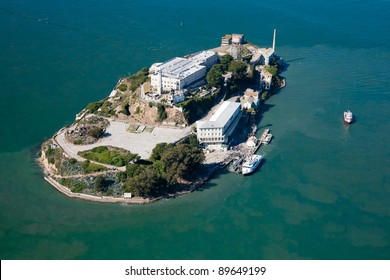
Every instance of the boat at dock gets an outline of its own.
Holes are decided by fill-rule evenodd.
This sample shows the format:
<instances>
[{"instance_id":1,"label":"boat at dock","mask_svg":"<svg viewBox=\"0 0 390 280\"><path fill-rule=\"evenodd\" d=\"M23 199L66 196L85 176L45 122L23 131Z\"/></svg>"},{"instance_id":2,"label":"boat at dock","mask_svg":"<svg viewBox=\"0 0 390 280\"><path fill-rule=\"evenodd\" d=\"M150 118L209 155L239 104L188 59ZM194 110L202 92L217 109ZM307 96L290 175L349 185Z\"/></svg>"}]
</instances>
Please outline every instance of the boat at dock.
<instances>
[{"instance_id":1,"label":"boat at dock","mask_svg":"<svg viewBox=\"0 0 390 280\"><path fill-rule=\"evenodd\" d=\"M242 165L242 174L245 175L252 173L259 165L261 162L264 156L255 154L245 159Z\"/></svg>"},{"instance_id":2,"label":"boat at dock","mask_svg":"<svg viewBox=\"0 0 390 280\"><path fill-rule=\"evenodd\" d=\"M353 119L353 115L351 111L349 110L347 111L345 111L344 114L344 122L349 124L352 123Z\"/></svg>"},{"instance_id":3,"label":"boat at dock","mask_svg":"<svg viewBox=\"0 0 390 280\"><path fill-rule=\"evenodd\" d=\"M272 134L266 134L265 138L262 140L262 144L268 145L270 142L272 138Z\"/></svg>"},{"instance_id":4,"label":"boat at dock","mask_svg":"<svg viewBox=\"0 0 390 280\"><path fill-rule=\"evenodd\" d=\"M262 142L264 140L268 133L269 133L270 129L265 129L260 137L260 141Z\"/></svg>"},{"instance_id":5,"label":"boat at dock","mask_svg":"<svg viewBox=\"0 0 390 280\"><path fill-rule=\"evenodd\" d=\"M228 171L230 172L239 173L237 174L241 173L241 164L243 160L243 158L239 157L238 157L234 159L233 160L229 166L228 167Z\"/></svg>"}]
</instances>

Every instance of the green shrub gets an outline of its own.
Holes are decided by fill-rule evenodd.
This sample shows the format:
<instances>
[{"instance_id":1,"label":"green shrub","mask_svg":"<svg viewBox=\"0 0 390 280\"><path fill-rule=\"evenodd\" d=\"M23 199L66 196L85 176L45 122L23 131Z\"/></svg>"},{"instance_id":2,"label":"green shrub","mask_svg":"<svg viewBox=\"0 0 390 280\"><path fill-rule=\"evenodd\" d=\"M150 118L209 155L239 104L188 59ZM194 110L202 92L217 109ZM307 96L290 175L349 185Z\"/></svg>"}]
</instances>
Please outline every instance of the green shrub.
<instances>
[{"instance_id":1,"label":"green shrub","mask_svg":"<svg viewBox=\"0 0 390 280\"><path fill-rule=\"evenodd\" d=\"M100 146L93 148L91 151L95 153L102 153L108 151L108 148L105 146Z\"/></svg>"},{"instance_id":2,"label":"green shrub","mask_svg":"<svg viewBox=\"0 0 390 280\"><path fill-rule=\"evenodd\" d=\"M95 161L100 163L112 165L120 167L120 166L124 166L131 161L139 158L139 156L123 149L110 147L110 149L101 145L100 147L96 147L89 151L78 152L78 154L86 159Z\"/></svg>"},{"instance_id":3,"label":"green shrub","mask_svg":"<svg viewBox=\"0 0 390 280\"><path fill-rule=\"evenodd\" d=\"M97 139L103 135L104 133L104 129L99 127L92 127L88 132L88 136L89 136L93 137Z\"/></svg>"},{"instance_id":4,"label":"green shrub","mask_svg":"<svg viewBox=\"0 0 390 280\"><path fill-rule=\"evenodd\" d=\"M103 105L103 101L99 101L97 102L93 102L88 104L86 108L89 112L90 113L94 113Z\"/></svg>"},{"instance_id":5,"label":"green shrub","mask_svg":"<svg viewBox=\"0 0 390 280\"><path fill-rule=\"evenodd\" d=\"M107 168L99 164L97 164L93 163L88 160L87 160L82 163L82 165L83 173L86 174L98 172L107 170Z\"/></svg>"},{"instance_id":6,"label":"green shrub","mask_svg":"<svg viewBox=\"0 0 390 280\"><path fill-rule=\"evenodd\" d=\"M157 109L158 109L157 113L157 117L156 121L161 122L167 118L167 114L165 108L166 107L161 104L158 104Z\"/></svg>"},{"instance_id":7,"label":"green shrub","mask_svg":"<svg viewBox=\"0 0 390 280\"><path fill-rule=\"evenodd\" d=\"M127 90L127 85L123 83L121 83L118 87L119 90L122 91L122 92Z\"/></svg>"},{"instance_id":8,"label":"green shrub","mask_svg":"<svg viewBox=\"0 0 390 280\"><path fill-rule=\"evenodd\" d=\"M126 115L129 116L130 114L130 106L128 102L127 101L123 103L122 104L122 110L121 112Z\"/></svg>"},{"instance_id":9,"label":"green shrub","mask_svg":"<svg viewBox=\"0 0 390 280\"><path fill-rule=\"evenodd\" d=\"M78 184L77 182L71 190L72 192L77 193L81 193L87 186L88 185L84 182L79 182Z\"/></svg>"},{"instance_id":10,"label":"green shrub","mask_svg":"<svg viewBox=\"0 0 390 280\"><path fill-rule=\"evenodd\" d=\"M130 77L129 76L130 86L130 90L134 92L140 85L147 81L149 77L148 78L149 73L149 69L145 67L146 68L143 68L138 72Z\"/></svg>"}]
</instances>

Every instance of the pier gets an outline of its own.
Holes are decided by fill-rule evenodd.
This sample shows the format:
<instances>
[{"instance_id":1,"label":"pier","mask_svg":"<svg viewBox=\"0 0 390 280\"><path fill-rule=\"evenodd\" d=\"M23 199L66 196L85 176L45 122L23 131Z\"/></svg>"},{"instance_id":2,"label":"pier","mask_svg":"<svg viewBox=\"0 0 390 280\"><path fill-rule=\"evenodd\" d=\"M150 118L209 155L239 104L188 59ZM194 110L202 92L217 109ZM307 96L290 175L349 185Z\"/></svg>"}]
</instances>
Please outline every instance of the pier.
<instances>
[{"instance_id":1,"label":"pier","mask_svg":"<svg viewBox=\"0 0 390 280\"><path fill-rule=\"evenodd\" d=\"M229 172L240 174L241 172L242 164L245 158L247 158L255 154L259 149L264 142L266 138L269 134L270 129L265 129L258 140L256 137L256 141L255 146L251 147L248 146L247 143L242 143L236 146L231 150L233 154L231 154L226 162L227 168ZM257 129L257 126L255 131L254 127L252 131L249 135L249 139L254 137L255 139L254 133Z\"/></svg>"}]
</instances>

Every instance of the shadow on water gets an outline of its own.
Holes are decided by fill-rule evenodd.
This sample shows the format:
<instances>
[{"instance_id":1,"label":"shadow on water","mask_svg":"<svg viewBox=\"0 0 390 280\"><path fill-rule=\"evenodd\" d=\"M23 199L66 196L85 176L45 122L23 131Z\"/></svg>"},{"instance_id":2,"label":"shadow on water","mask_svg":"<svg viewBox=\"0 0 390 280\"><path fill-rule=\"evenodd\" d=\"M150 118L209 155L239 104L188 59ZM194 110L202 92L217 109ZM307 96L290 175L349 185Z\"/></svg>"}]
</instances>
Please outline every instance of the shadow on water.
<instances>
[{"instance_id":1,"label":"shadow on water","mask_svg":"<svg viewBox=\"0 0 390 280\"><path fill-rule=\"evenodd\" d=\"M287 66L288 68L289 64L288 63L299 61L303 60L306 58L304 57L300 58L292 59L291 60L285 61L285 63Z\"/></svg>"},{"instance_id":2,"label":"shadow on water","mask_svg":"<svg viewBox=\"0 0 390 280\"><path fill-rule=\"evenodd\" d=\"M228 174L229 173L226 169L226 168L219 167L215 172L205 183L201 185L193 191L199 191L201 192L205 190L209 189L218 185L217 183L211 182L209 181L211 180L218 179ZM210 164L206 164L205 166L206 168L210 167Z\"/></svg>"},{"instance_id":3,"label":"shadow on water","mask_svg":"<svg viewBox=\"0 0 390 280\"><path fill-rule=\"evenodd\" d=\"M265 113L269 111L269 110L275 106L275 105L272 104L262 103L259 111L256 115L255 119L255 123L258 125L261 121ZM272 124L268 124L264 126L261 127L265 127L272 126ZM259 126L258 128L260 128Z\"/></svg>"}]
</instances>

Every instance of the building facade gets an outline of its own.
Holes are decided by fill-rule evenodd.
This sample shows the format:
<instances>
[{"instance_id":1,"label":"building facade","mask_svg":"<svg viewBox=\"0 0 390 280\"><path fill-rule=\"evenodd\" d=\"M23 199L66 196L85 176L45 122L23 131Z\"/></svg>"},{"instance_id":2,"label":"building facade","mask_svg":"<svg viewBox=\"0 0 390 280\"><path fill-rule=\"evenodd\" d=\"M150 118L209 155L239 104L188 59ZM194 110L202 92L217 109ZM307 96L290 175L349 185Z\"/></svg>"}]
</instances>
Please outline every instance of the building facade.
<instances>
[{"instance_id":1,"label":"building facade","mask_svg":"<svg viewBox=\"0 0 390 280\"><path fill-rule=\"evenodd\" d=\"M201 144L210 145L222 145L228 143L231 135L236 127L239 121L241 114L241 108L240 103L235 102L231 102L225 101L212 117L207 121L196 121L197 129L197 135L198 139Z\"/></svg>"}]
</instances>

